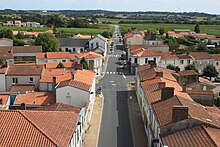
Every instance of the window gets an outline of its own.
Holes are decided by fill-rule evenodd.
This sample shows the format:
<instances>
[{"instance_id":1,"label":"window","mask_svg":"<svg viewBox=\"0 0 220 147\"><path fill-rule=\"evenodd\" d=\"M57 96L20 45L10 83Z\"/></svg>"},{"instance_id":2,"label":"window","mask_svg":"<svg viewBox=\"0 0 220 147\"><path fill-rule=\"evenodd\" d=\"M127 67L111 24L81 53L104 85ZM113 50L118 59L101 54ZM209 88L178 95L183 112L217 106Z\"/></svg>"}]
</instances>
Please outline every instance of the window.
<instances>
[{"instance_id":1,"label":"window","mask_svg":"<svg viewBox=\"0 0 220 147\"><path fill-rule=\"evenodd\" d=\"M134 63L137 63L137 58L134 58Z\"/></svg>"},{"instance_id":2,"label":"window","mask_svg":"<svg viewBox=\"0 0 220 147\"><path fill-rule=\"evenodd\" d=\"M81 47L80 52L83 52L83 48L82 49Z\"/></svg>"},{"instance_id":3,"label":"window","mask_svg":"<svg viewBox=\"0 0 220 147\"><path fill-rule=\"evenodd\" d=\"M34 79L33 81L33 77L30 77L29 80L30 83L33 83Z\"/></svg>"},{"instance_id":4,"label":"window","mask_svg":"<svg viewBox=\"0 0 220 147\"><path fill-rule=\"evenodd\" d=\"M156 63L156 58L154 56L153 61L154 59L154 63Z\"/></svg>"},{"instance_id":5,"label":"window","mask_svg":"<svg viewBox=\"0 0 220 147\"><path fill-rule=\"evenodd\" d=\"M217 67L219 64L217 61L216 63Z\"/></svg>"},{"instance_id":6,"label":"window","mask_svg":"<svg viewBox=\"0 0 220 147\"><path fill-rule=\"evenodd\" d=\"M70 50L67 48L65 48L65 52L68 52Z\"/></svg>"},{"instance_id":7,"label":"window","mask_svg":"<svg viewBox=\"0 0 220 147\"><path fill-rule=\"evenodd\" d=\"M187 62L189 65L191 63L189 59L188 58Z\"/></svg>"},{"instance_id":8,"label":"window","mask_svg":"<svg viewBox=\"0 0 220 147\"><path fill-rule=\"evenodd\" d=\"M145 58L145 63L148 63L148 58Z\"/></svg>"},{"instance_id":9,"label":"window","mask_svg":"<svg viewBox=\"0 0 220 147\"><path fill-rule=\"evenodd\" d=\"M71 50L74 52L77 50L74 48Z\"/></svg>"},{"instance_id":10,"label":"window","mask_svg":"<svg viewBox=\"0 0 220 147\"><path fill-rule=\"evenodd\" d=\"M100 46L99 45L98 41L97 43L96 41L96 47Z\"/></svg>"},{"instance_id":11,"label":"window","mask_svg":"<svg viewBox=\"0 0 220 147\"><path fill-rule=\"evenodd\" d=\"M93 43L91 43L91 49L93 49Z\"/></svg>"},{"instance_id":12,"label":"window","mask_svg":"<svg viewBox=\"0 0 220 147\"><path fill-rule=\"evenodd\" d=\"M18 82L18 78L12 78L12 82L13 84L17 84Z\"/></svg>"},{"instance_id":13,"label":"window","mask_svg":"<svg viewBox=\"0 0 220 147\"><path fill-rule=\"evenodd\" d=\"M180 60L180 64L184 64L184 60Z\"/></svg>"},{"instance_id":14,"label":"window","mask_svg":"<svg viewBox=\"0 0 220 147\"><path fill-rule=\"evenodd\" d=\"M66 60L62 60L62 62L66 62Z\"/></svg>"}]
</instances>

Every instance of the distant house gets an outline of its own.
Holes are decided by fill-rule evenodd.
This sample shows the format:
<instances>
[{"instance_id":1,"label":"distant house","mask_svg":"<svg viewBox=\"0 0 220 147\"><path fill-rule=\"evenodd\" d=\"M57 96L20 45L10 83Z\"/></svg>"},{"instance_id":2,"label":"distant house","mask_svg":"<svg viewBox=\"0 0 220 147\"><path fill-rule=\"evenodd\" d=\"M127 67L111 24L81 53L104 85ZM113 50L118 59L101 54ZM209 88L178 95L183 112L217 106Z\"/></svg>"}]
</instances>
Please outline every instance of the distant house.
<instances>
[{"instance_id":1,"label":"distant house","mask_svg":"<svg viewBox=\"0 0 220 147\"><path fill-rule=\"evenodd\" d=\"M27 65L24 64L20 65L11 65L7 67L7 71L5 77L6 91L9 91L13 85L28 84L34 84L36 89L39 89L39 81L41 77L44 70L44 69L43 65Z\"/></svg>"},{"instance_id":2,"label":"distant house","mask_svg":"<svg viewBox=\"0 0 220 147\"><path fill-rule=\"evenodd\" d=\"M85 39L71 38L59 38L59 41L61 45L61 48L62 52L66 52L77 53L85 52L87 51L89 39Z\"/></svg>"},{"instance_id":3,"label":"distant house","mask_svg":"<svg viewBox=\"0 0 220 147\"><path fill-rule=\"evenodd\" d=\"M0 38L0 46L13 46L13 40L6 38Z\"/></svg>"},{"instance_id":4,"label":"distant house","mask_svg":"<svg viewBox=\"0 0 220 147\"><path fill-rule=\"evenodd\" d=\"M89 41L89 48L92 52L93 51L95 50L99 47L105 50L104 54L103 55L105 56L107 52L108 46L108 39L99 34L95 37L93 38Z\"/></svg>"},{"instance_id":5,"label":"distant house","mask_svg":"<svg viewBox=\"0 0 220 147\"><path fill-rule=\"evenodd\" d=\"M36 62L39 63L47 63L58 62L56 63L63 62L69 62L74 60L75 59L75 55L68 52L49 52L45 53L42 53L36 54Z\"/></svg>"},{"instance_id":6,"label":"distant house","mask_svg":"<svg viewBox=\"0 0 220 147\"><path fill-rule=\"evenodd\" d=\"M0 138L1 142L0 141L0 146L45 146L56 147L60 146L65 147L82 147L82 142L81 138L82 134L82 128L80 120L80 115L72 111L41 111L33 110L35 111L28 110L30 111L22 110L15 110L11 111L0 111L1 118L5 118L1 121L0 130L0 134L1 134ZM16 141L10 141L15 139L16 137Z\"/></svg>"},{"instance_id":7,"label":"distant house","mask_svg":"<svg viewBox=\"0 0 220 147\"><path fill-rule=\"evenodd\" d=\"M193 59L193 63L194 63L196 68L201 76L202 72L203 74L203 70L208 64L212 64L214 63L214 59L211 58L211 55L206 52L190 52L189 54L192 58Z\"/></svg>"},{"instance_id":8,"label":"distant house","mask_svg":"<svg viewBox=\"0 0 220 147\"><path fill-rule=\"evenodd\" d=\"M103 59L102 55L99 54L94 52L85 52L87 53L76 54L75 59L76 63L77 61L79 65L81 63L79 62L83 59L81 58L85 58L85 59L87 62L90 70L92 70L97 73L95 74L98 76L100 76L102 72L103 63Z\"/></svg>"},{"instance_id":9,"label":"distant house","mask_svg":"<svg viewBox=\"0 0 220 147\"><path fill-rule=\"evenodd\" d=\"M220 71L220 54L211 54L211 58L215 60L214 61L213 64L218 71L219 73Z\"/></svg>"},{"instance_id":10,"label":"distant house","mask_svg":"<svg viewBox=\"0 0 220 147\"><path fill-rule=\"evenodd\" d=\"M161 59L158 66L165 67L166 69L167 65L179 66L177 65L179 65L177 56L176 55L176 54L169 52L162 52L161 55Z\"/></svg>"},{"instance_id":11,"label":"distant house","mask_svg":"<svg viewBox=\"0 0 220 147\"><path fill-rule=\"evenodd\" d=\"M187 65L195 63L193 61L193 59L188 53L186 54L176 55L178 59L179 65L178 63L178 67L179 67L181 71L184 70Z\"/></svg>"}]
</instances>

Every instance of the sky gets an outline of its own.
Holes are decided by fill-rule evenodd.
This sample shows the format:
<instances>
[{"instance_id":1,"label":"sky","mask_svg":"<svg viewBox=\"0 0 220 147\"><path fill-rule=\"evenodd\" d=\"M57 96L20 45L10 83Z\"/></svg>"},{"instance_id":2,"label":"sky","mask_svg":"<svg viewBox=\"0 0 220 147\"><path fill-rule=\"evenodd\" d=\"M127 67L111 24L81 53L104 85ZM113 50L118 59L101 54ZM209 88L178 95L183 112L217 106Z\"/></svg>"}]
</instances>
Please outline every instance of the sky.
<instances>
[{"instance_id":1,"label":"sky","mask_svg":"<svg viewBox=\"0 0 220 147\"><path fill-rule=\"evenodd\" d=\"M97 10L97 9L117 11L158 11L181 12L202 12L216 14L220 14L220 0L0 0L0 9L29 10L85 10Z\"/></svg>"}]
</instances>

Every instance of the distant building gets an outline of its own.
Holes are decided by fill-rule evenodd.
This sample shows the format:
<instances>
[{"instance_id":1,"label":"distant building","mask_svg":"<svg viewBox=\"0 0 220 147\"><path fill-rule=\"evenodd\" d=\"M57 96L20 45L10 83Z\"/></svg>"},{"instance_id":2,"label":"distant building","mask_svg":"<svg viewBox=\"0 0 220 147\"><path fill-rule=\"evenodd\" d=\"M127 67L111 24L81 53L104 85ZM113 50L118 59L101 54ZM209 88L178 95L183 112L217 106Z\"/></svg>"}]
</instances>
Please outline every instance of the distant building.
<instances>
[{"instance_id":1,"label":"distant building","mask_svg":"<svg viewBox=\"0 0 220 147\"><path fill-rule=\"evenodd\" d=\"M13 46L13 40L6 38L0 38L0 46Z\"/></svg>"}]
</instances>

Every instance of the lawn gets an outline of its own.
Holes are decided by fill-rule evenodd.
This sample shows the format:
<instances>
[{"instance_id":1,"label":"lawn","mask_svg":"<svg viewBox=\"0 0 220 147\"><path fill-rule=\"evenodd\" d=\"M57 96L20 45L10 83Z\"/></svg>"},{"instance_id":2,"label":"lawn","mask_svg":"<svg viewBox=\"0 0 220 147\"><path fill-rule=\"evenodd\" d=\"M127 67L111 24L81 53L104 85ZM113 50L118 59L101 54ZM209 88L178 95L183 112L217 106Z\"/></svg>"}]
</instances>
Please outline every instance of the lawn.
<instances>
[{"instance_id":1,"label":"lawn","mask_svg":"<svg viewBox=\"0 0 220 147\"><path fill-rule=\"evenodd\" d=\"M138 29L142 30L146 29L145 30L151 29L149 30L163 28L166 30L164 31L169 31L175 29L189 29L193 31L195 26L194 24L120 24L122 30L127 31L129 28L134 27ZM220 25L200 25L200 27L201 33L205 33L215 35L219 37L220 37Z\"/></svg>"},{"instance_id":2,"label":"lawn","mask_svg":"<svg viewBox=\"0 0 220 147\"><path fill-rule=\"evenodd\" d=\"M63 30L64 32L78 34L78 33L83 34L96 34L101 33L105 31L110 31L112 30L112 26L110 25L104 24L100 24L95 28L57 28L58 32L59 31ZM14 31L26 31L32 29L33 31L40 32L44 32L44 31L52 29L53 28L34 28L20 27L16 27L0 26L0 30L5 28L6 29L10 29Z\"/></svg>"}]
</instances>

